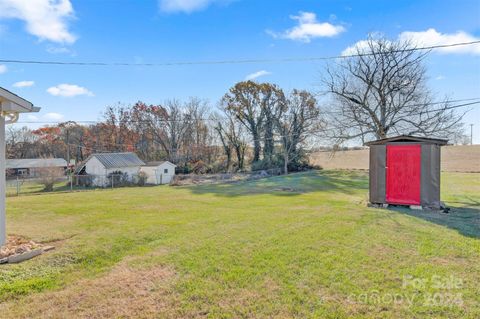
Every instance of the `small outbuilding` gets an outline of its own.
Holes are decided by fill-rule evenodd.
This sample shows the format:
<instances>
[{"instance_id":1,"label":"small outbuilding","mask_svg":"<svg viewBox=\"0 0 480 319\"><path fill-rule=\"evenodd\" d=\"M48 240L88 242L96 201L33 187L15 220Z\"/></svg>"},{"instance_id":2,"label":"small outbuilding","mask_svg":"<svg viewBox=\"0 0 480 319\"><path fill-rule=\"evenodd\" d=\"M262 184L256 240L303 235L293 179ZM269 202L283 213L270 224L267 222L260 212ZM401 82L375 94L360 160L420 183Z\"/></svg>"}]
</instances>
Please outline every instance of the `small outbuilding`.
<instances>
[{"instance_id":1,"label":"small outbuilding","mask_svg":"<svg viewBox=\"0 0 480 319\"><path fill-rule=\"evenodd\" d=\"M133 152L123 152L121 153L98 153L90 155L76 170L74 174L83 175L88 175L92 177L92 184L96 186L105 186L109 184L108 176L111 174L120 173L124 174L131 182L137 176L142 166L146 164Z\"/></svg>"},{"instance_id":2,"label":"small outbuilding","mask_svg":"<svg viewBox=\"0 0 480 319\"><path fill-rule=\"evenodd\" d=\"M145 173L147 177L146 184L152 184L157 185L166 184L170 183L175 175L175 171L176 165L168 161L159 161L155 162L148 162L145 166L141 167L141 171Z\"/></svg>"},{"instance_id":3,"label":"small outbuilding","mask_svg":"<svg viewBox=\"0 0 480 319\"><path fill-rule=\"evenodd\" d=\"M28 178L34 178L42 175L43 172L48 169L52 173L64 174L68 166L66 160L62 158L42 158L38 159L6 159L6 170L7 178L17 177Z\"/></svg>"},{"instance_id":4,"label":"small outbuilding","mask_svg":"<svg viewBox=\"0 0 480 319\"><path fill-rule=\"evenodd\" d=\"M369 177L369 199L371 204L385 204L417 206L435 208L441 208L440 195L440 174L441 146L446 145L448 141L443 139L437 139L403 135L395 137L382 139L366 143L370 148Z\"/></svg>"}]
</instances>

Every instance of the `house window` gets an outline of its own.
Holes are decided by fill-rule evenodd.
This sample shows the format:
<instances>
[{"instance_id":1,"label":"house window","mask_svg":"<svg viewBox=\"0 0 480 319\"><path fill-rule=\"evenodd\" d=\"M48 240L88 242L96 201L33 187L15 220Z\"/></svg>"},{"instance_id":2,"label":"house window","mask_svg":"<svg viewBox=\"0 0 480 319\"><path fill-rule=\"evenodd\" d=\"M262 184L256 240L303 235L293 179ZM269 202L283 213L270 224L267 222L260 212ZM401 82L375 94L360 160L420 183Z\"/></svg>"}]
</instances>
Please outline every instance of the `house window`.
<instances>
[{"instance_id":1,"label":"house window","mask_svg":"<svg viewBox=\"0 0 480 319\"><path fill-rule=\"evenodd\" d=\"M164 174L168 174L168 169L164 169Z\"/></svg>"}]
</instances>

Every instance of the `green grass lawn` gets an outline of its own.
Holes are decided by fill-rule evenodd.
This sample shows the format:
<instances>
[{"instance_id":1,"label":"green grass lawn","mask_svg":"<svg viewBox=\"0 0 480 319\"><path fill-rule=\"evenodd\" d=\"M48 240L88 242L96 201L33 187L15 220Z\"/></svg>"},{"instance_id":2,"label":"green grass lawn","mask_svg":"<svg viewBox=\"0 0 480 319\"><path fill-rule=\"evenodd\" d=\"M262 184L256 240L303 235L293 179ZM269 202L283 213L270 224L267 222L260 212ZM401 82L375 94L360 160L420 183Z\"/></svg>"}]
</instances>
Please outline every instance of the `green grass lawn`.
<instances>
[{"instance_id":1,"label":"green grass lawn","mask_svg":"<svg viewBox=\"0 0 480 319\"><path fill-rule=\"evenodd\" d=\"M58 249L21 264L0 266L0 317L10 318L19 317L90 317L182 317L239 318L243 317L394 318L480 318L480 174L447 173L442 175L442 197L452 209L450 215L401 209L391 210L367 208L368 179L364 172L318 171L241 183L187 187L140 187L14 197L8 198L8 233L28 236L36 241L51 242Z\"/></svg>"}]
</instances>

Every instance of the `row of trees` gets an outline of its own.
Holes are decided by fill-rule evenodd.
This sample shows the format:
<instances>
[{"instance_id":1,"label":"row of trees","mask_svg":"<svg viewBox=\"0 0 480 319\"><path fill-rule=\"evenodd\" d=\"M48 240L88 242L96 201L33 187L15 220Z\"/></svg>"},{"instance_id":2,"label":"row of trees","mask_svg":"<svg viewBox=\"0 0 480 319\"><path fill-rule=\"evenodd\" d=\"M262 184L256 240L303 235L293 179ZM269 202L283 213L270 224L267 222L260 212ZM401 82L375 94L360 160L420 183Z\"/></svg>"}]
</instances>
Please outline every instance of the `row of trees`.
<instances>
[{"instance_id":1,"label":"row of trees","mask_svg":"<svg viewBox=\"0 0 480 319\"><path fill-rule=\"evenodd\" d=\"M286 172L290 168L297 169L302 165L306 165L305 147L308 135L320 127L319 108L315 98L310 92L294 90L287 95L277 86L266 83L262 84L249 81L236 84L222 99L217 108L212 108L207 102L197 98L192 98L185 102L170 99L161 105L149 105L139 102L131 106L119 105L107 107L100 122L89 125L67 122L34 130L9 128L7 136L7 154L11 158L46 157L64 157L68 160L74 159L79 163L92 153L133 151L146 161L165 159L177 164L184 172L231 171L242 171L251 167L255 169L267 169L282 166Z\"/></svg>"},{"instance_id":2,"label":"row of trees","mask_svg":"<svg viewBox=\"0 0 480 319\"><path fill-rule=\"evenodd\" d=\"M365 45L355 47L355 56L337 60L328 65L322 77L322 87L317 94L303 90L284 91L275 84L247 81L238 83L229 90L215 107L198 98L192 98L187 101L169 100L160 105L150 105L140 102L133 105L117 105L106 109L100 122L88 125L67 122L34 130L10 128L8 132L7 149L10 158L47 157L64 157L80 162L94 152L134 151L146 161L165 159L175 163L185 172L236 171L282 167L284 171L297 170L307 165L307 150L316 147L318 141L336 147L347 141L355 140L359 142L401 134L448 137L455 142L461 142L463 138L461 120L463 116L448 99L436 99L428 89L425 61L429 51L418 50L409 42L395 42L380 38L370 38Z\"/></svg>"}]
</instances>

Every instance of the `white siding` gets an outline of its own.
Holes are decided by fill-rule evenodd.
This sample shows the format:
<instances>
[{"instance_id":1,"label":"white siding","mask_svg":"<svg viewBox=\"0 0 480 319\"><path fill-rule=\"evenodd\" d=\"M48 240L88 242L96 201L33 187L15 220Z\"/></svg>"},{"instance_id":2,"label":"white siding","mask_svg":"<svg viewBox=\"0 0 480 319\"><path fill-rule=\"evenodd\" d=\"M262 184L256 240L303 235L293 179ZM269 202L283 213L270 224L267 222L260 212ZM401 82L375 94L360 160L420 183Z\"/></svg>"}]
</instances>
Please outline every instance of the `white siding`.
<instances>
[{"instance_id":1,"label":"white siding","mask_svg":"<svg viewBox=\"0 0 480 319\"><path fill-rule=\"evenodd\" d=\"M145 166L141 168L141 171L145 173L147 177L146 183L149 184L157 184L155 172L156 172L157 167L151 166Z\"/></svg>"},{"instance_id":2,"label":"white siding","mask_svg":"<svg viewBox=\"0 0 480 319\"><path fill-rule=\"evenodd\" d=\"M175 165L169 162L165 162L157 166L145 166L140 169L147 174L147 184L153 184L157 185L170 183L172 179L175 174ZM164 171L167 170L167 172Z\"/></svg>"},{"instance_id":3,"label":"white siding","mask_svg":"<svg viewBox=\"0 0 480 319\"><path fill-rule=\"evenodd\" d=\"M88 160L88 161L85 165L85 172L90 175L106 175L106 170L104 166L97 158L93 157Z\"/></svg>"},{"instance_id":4,"label":"white siding","mask_svg":"<svg viewBox=\"0 0 480 319\"><path fill-rule=\"evenodd\" d=\"M105 186L106 178L104 177L106 174L106 170L104 166L97 158L93 157L89 159L85 165L85 172L89 175L95 176L92 181L93 185L103 187L101 186Z\"/></svg>"},{"instance_id":5,"label":"white siding","mask_svg":"<svg viewBox=\"0 0 480 319\"><path fill-rule=\"evenodd\" d=\"M104 166L97 158L93 157L85 164L85 171L88 175L97 176L93 180L93 184L96 186L107 186L108 181L107 176L111 173L116 171L120 171L128 174L130 178L138 174L140 170L140 166L111 168L107 169Z\"/></svg>"}]
</instances>

